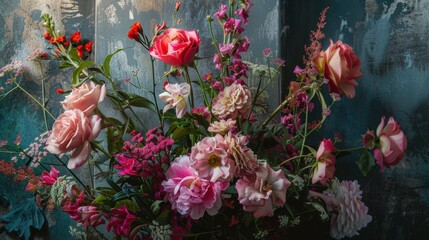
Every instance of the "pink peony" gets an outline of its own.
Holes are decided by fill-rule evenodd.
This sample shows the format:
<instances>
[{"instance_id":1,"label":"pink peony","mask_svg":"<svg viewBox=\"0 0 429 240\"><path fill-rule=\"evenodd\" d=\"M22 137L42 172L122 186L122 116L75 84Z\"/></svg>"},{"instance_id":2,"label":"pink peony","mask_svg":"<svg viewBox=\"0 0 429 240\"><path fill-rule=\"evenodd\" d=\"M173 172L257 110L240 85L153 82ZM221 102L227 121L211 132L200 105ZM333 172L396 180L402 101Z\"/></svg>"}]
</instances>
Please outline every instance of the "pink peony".
<instances>
[{"instance_id":1,"label":"pink peony","mask_svg":"<svg viewBox=\"0 0 429 240\"><path fill-rule=\"evenodd\" d=\"M62 105L65 110L69 110L78 109L84 112L85 116L90 116L99 103L103 101L106 95L106 85L95 85L93 82L87 83L86 82L78 87L73 89L71 93L67 96L66 96L65 100L61 102Z\"/></svg>"},{"instance_id":2,"label":"pink peony","mask_svg":"<svg viewBox=\"0 0 429 240\"><path fill-rule=\"evenodd\" d=\"M61 154L69 151L73 151L68 163L68 168L72 169L81 166L87 159L92 149L90 142L96 138L101 130L101 119L99 116L95 115L88 119L80 109L75 109L73 110L68 110L61 114L55 121L53 125L52 132L47 141L47 150L53 154Z\"/></svg>"},{"instance_id":3,"label":"pink peony","mask_svg":"<svg viewBox=\"0 0 429 240\"><path fill-rule=\"evenodd\" d=\"M336 239L341 239L345 237L351 237L358 235L358 231L364 227L366 227L369 222L371 222L372 218L368 213L368 209L361 200L362 199L360 187L357 181L343 181L340 183L335 179L331 188L323 192L322 200L323 198L325 200L328 210L331 214L331 236Z\"/></svg>"},{"instance_id":4,"label":"pink peony","mask_svg":"<svg viewBox=\"0 0 429 240\"><path fill-rule=\"evenodd\" d=\"M176 84L178 83L174 84L167 83L164 88L165 88L166 92L161 93L159 96L162 102L167 103L167 104L164 108L164 112L168 111L170 109L175 107L176 109L176 114L177 118L181 118L185 115L187 107L187 99L190 92L190 85L186 83Z\"/></svg>"},{"instance_id":5,"label":"pink peony","mask_svg":"<svg viewBox=\"0 0 429 240\"><path fill-rule=\"evenodd\" d=\"M235 128L236 128L236 121L231 119L226 119L228 120L224 120L216 121L210 124L209 128L208 126L208 131L213 133L217 133L222 135L226 135L227 133Z\"/></svg>"},{"instance_id":6,"label":"pink peony","mask_svg":"<svg viewBox=\"0 0 429 240\"><path fill-rule=\"evenodd\" d=\"M216 215L222 204L221 197L221 191L227 188L229 184L218 182L210 182L210 181L199 177L197 171L191 166L191 162L189 156L181 156L174 161L166 172L167 181L163 181L162 185L166 193L165 200L168 200L172 205L173 209L177 209L178 212L183 215L189 215L193 219L198 219L202 217L206 211L210 215Z\"/></svg>"},{"instance_id":7,"label":"pink peony","mask_svg":"<svg viewBox=\"0 0 429 240\"><path fill-rule=\"evenodd\" d=\"M150 47L149 52L151 56L168 64L172 66L179 66L191 64L195 57L195 56L198 51L200 43L200 39L198 35L197 31L188 31L181 29L170 28L165 30L162 34L156 37L152 46Z\"/></svg>"},{"instance_id":8,"label":"pink peony","mask_svg":"<svg viewBox=\"0 0 429 240\"><path fill-rule=\"evenodd\" d=\"M226 119L230 118L234 120L238 117L247 118L250 111L251 105L252 100L250 91L247 87L240 84L232 83L231 85L226 87L213 101L212 111L215 116L219 119Z\"/></svg>"},{"instance_id":9,"label":"pink peony","mask_svg":"<svg viewBox=\"0 0 429 240\"><path fill-rule=\"evenodd\" d=\"M127 175L130 176L139 176L143 167L141 163L139 161L132 157L128 157L124 155L120 154L116 154L115 157L118 163L113 166L115 168L119 170L118 175L121 176Z\"/></svg>"},{"instance_id":10,"label":"pink peony","mask_svg":"<svg viewBox=\"0 0 429 240\"><path fill-rule=\"evenodd\" d=\"M224 138L219 134L218 134L213 137L206 137L199 142L192 148L191 153L191 159L192 165L198 173L199 177L203 178L208 179L212 182L220 181L225 182L231 180L234 174L235 170L235 165L234 160L228 157L227 151L228 147L225 142Z\"/></svg>"},{"instance_id":11,"label":"pink peony","mask_svg":"<svg viewBox=\"0 0 429 240\"><path fill-rule=\"evenodd\" d=\"M229 149L227 150L229 157L235 161L236 170L235 172L235 176L241 176L251 174L253 174L258 165L257 157L253 152L247 145L249 141L249 136L244 136L240 134L234 134L230 132L225 136L225 141Z\"/></svg>"},{"instance_id":12,"label":"pink peony","mask_svg":"<svg viewBox=\"0 0 429 240\"><path fill-rule=\"evenodd\" d=\"M83 223L83 227L86 229L89 226L96 227L101 224L105 224L105 220L101 218L103 216L101 212L102 211L96 208L98 207L92 206L82 206L77 209L77 213L80 214L80 218L78 222Z\"/></svg>"},{"instance_id":13,"label":"pink peony","mask_svg":"<svg viewBox=\"0 0 429 240\"><path fill-rule=\"evenodd\" d=\"M334 145L330 139L323 139L323 140L320 144L319 148L317 152L316 161L317 159L317 165L314 169L312 180L312 184L313 183L319 182L326 186L326 180L331 179L334 177L335 169L335 164L336 160L334 155L332 153L334 149Z\"/></svg>"},{"instance_id":14,"label":"pink peony","mask_svg":"<svg viewBox=\"0 0 429 240\"><path fill-rule=\"evenodd\" d=\"M405 151L407 147L407 140L403 132L400 128L399 124L395 121L393 117L390 117L386 125L385 122L385 117L383 116L379 125L376 131L376 135L379 139L379 143L374 150L374 156L378 164L383 172L385 166L390 167L388 166L396 165L403 157Z\"/></svg>"},{"instance_id":15,"label":"pink peony","mask_svg":"<svg viewBox=\"0 0 429 240\"><path fill-rule=\"evenodd\" d=\"M360 71L361 64L360 61L350 46L339 41L334 44L331 39L330 45L326 51L321 51L320 56L314 60L318 72L323 74L329 81L329 91L334 93L345 94L349 98L353 98L355 95L355 88L358 84L355 79L363 77L362 73Z\"/></svg>"},{"instance_id":16,"label":"pink peony","mask_svg":"<svg viewBox=\"0 0 429 240\"><path fill-rule=\"evenodd\" d=\"M131 225L136 218L136 216L130 213L125 205L123 205L119 208L117 208L111 209L111 213L109 216L109 222L106 228L107 232L109 232L113 227L113 232L118 236L123 235L121 236L127 237L129 236L131 229Z\"/></svg>"},{"instance_id":17,"label":"pink peony","mask_svg":"<svg viewBox=\"0 0 429 240\"><path fill-rule=\"evenodd\" d=\"M42 172L42 175L41 180L42 184L46 185L51 186L55 183L58 178L59 172L55 167L51 166L49 167L51 168L49 173L46 171Z\"/></svg>"},{"instance_id":18,"label":"pink peony","mask_svg":"<svg viewBox=\"0 0 429 240\"><path fill-rule=\"evenodd\" d=\"M238 194L238 200L243 206L244 211L253 212L254 217L274 216L273 205L278 206L284 205L286 201L286 192L291 183L285 176L282 170L275 171L266 163L261 164L252 175L248 175L241 178L236 182L236 187Z\"/></svg>"}]
</instances>

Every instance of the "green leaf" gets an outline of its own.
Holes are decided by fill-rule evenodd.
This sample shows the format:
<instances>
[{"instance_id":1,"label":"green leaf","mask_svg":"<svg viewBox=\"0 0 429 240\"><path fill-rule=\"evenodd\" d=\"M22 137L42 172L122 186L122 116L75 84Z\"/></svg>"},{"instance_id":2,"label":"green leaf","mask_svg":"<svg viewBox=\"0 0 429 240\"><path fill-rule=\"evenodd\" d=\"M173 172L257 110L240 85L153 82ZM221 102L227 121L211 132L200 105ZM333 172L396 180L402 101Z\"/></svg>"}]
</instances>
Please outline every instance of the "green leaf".
<instances>
[{"instance_id":1,"label":"green leaf","mask_svg":"<svg viewBox=\"0 0 429 240\"><path fill-rule=\"evenodd\" d=\"M59 69L64 69L74 66L68 62L63 62L59 67Z\"/></svg>"},{"instance_id":2,"label":"green leaf","mask_svg":"<svg viewBox=\"0 0 429 240\"><path fill-rule=\"evenodd\" d=\"M172 137L175 141L185 136L187 136L193 134L199 135L203 135L199 130L194 128L180 127L181 128L177 128L173 133Z\"/></svg>"},{"instance_id":3,"label":"green leaf","mask_svg":"<svg viewBox=\"0 0 429 240\"><path fill-rule=\"evenodd\" d=\"M169 224L170 215L170 211L168 210L164 210L156 219L156 220L160 225L164 225Z\"/></svg>"},{"instance_id":4,"label":"green leaf","mask_svg":"<svg viewBox=\"0 0 429 240\"><path fill-rule=\"evenodd\" d=\"M133 212L137 212L141 211L141 209L136 203L131 200L127 199L124 200L116 201L115 208L119 208L123 205L124 205L130 210Z\"/></svg>"},{"instance_id":5,"label":"green leaf","mask_svg":"<svg viewBox=\"0 0 429 240\"><path fill-rule=\"evenodd\" d=\"M111 202L110 197L106 197L105 195L100 195L98 196L92 201L91 205L105 206L109 206L109 207L111 206Z\"/></svg>"},{"instance_id":6,"label":"green leaf","mask_svg":"<svg viewBox=\"0 0 429 240\"><path fill-rule=\"evenodd\" d=\"M101 124L103 129L104 128L105 128L113 126L122 126L123 123L119 120L114 118L103 118Z\"/></svg>"},{"instance_id":7,"label":"green leaf","mask_svg":"<svg viewBox=\"0 0 429 240\"><path fill-rule=\"evenodd\" d=\"M129 103L129 105L137 107L140 107L148 109L152 111L157 112L157 111L154 104L148 99L144 97L136 95L137 96L133 96L128 99Z\"/></svg>"},{"instance_id":8,"label":"green leaf","mask_svg":"<svg viewBox=\"0 0 429 240\"><path fill-rule=\"evenodd\" d=\"M359 157L356 161L356 163L360 170L363 175L366 176L375 166L375 160L371 153L368 151L364 151Z\"/></svg>"},{"instance_id":9,"label":"green leaf","mask_svg":"<svg viewBox=\"0 0 429 240\"><path fill-rule=\"evenodd\" d=\"M122 151L123 142L122 138L123 132L122 128L118 126L111 126L113 127L108 127L106 133L107 141L108 145L108 149L109 153L117 153Z\"/></svg>"},{"instance_id":10,"label":"green leaf","mask_svg":"<svg viewBox=\"0 0 429 240\"><path fill-rule=\"evenodd\" d=\"M121 51L125 50L123 49L119 49L117 50L111 54L108 55L105 59L103 65L103 69L106 76L106 77L110 78L111 77L110 68L110 63L113 56Z\"/></svg>"},{"instance_id":11,"label":"green leaf","mask_svg":"<svg viewBox=\"0 0 429 240\"><path fill-rule=\"evenodd\" d=\"M160 200L157 200L152 203L150 208L154 214L154 215L158 215L160 210L160 205L164 202Z\"/></svg>"},{"instance_id":12,"label":"green leaf","mask_svg":"<svg viewBox=\"0 0 429 240\"><path fill-rule=\"evenodd\" d=\"M90 66L95 65L95 63L91 61L84 61L80 63L79 67L74 70L73 72L72 85L75 86L80 84L81 83L80 79L80 75L84 69Z\"/></svg>"}]
</instances>

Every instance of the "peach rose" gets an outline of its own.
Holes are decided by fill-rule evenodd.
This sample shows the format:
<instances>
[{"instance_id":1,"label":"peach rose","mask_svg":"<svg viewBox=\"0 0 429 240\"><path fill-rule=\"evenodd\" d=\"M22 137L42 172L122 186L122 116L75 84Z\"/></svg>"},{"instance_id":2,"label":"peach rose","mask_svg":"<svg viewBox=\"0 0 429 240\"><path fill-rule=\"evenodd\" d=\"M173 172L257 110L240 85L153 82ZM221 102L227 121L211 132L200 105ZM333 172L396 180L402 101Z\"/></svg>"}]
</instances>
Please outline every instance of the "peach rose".
<instances>
[{"instance_id":1,"label":"peach rose","mask_svg":"<svg viewBox=\"0 0 429 240\"><path fill-rule=\"evenodd\" d=\"M403 132L400 128L399 124L395 121L393 117L390 117L386 125L385 122L385 117L383 116L379 125L376 131L376 135L379 139L378 143L374 150L374 155L376 162L380 167L382 172L385 166L390 167L388 166L396 165L403 157L405 151L407 147L407 140Z\"/></svg>"},{"instance_id":2,"label":"peach rose","mask_svg":"<svg viewBox=\"0 0 429 240\"><path fill-rule=\"evenodd\" d=\"M73 89L71 93L67 96L66 96L65 100L61 102L62 106L63 106L64 110L69 110L78 109L84 112L85 116L90 116L99 103L105 99L106 93L106 85L95 85L93 82L87 83L86 82L78 87Z\"/></svg>"},{"instance_id":3,"label":"peach rose","mask_svg":"<svg viewBox=\"0 0 429 240\"><path fill-rule=\"evenodd\" d=\"M160 35L156 37L153 44L149 50L150 55L157 59L162 61L172 66L180 66L190 64L194 60L195 56L198 51L200 43L200 39L196 31L188 31L181 29L169 28Z\"/></svg>"},{"instance_id":4,"label":"peach rose","mask_svg":"<svg viewBox=\"0 0 429 240\"><path fill-rule=\"evenodd\" d=\"M59 154L71 151L73 151L68 163L68 168L72 169L81 166L87 159L92 149L90 142L96 138L101 130L101 119L99 116L95 115L90 118L86 117L83 111L77 109L72 110L68 110L61 114L56 120L53 125L52 132L47 141L47 150L53 154Z\"/></svg>"},{"instance_id":5,"label":"peach rose","mask_svg":"<svg viewBox=\"0 0 429 240\"><path fill-rule=\"evenodd\" d=\"M324 74L325 78L329 80L329 91L334 93L345 94L349 98L353 98L355 95L355 88L358 84L355 79L363 77L362 73L360 71L361 64L360 61L350 46L339 41L334 44L331 39L330 45L326 51L321 51L320 56L314 60L316 68L319 73Z\"/></svg>"}]
</instances>

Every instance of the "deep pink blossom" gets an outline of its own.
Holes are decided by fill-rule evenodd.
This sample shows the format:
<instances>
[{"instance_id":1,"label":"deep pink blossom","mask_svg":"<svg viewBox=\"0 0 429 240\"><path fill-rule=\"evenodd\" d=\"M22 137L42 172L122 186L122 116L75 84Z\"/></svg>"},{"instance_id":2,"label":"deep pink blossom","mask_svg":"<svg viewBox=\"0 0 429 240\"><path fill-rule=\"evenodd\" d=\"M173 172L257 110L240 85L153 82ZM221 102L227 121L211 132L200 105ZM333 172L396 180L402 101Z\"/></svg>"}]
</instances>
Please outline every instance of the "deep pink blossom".
<instances>
[{"instance_id":1,"label":"deep pink blossom","mask_svg":"<svg viewBox=\"0 0 429 240\"><path fill-rule=\"evenodd\" d=\"M227 5L223 4L221 4L221 6L218 12L215 13L214 16L219 19L225 19L227 14Z\"/></svg>"},{"instance_id":2,"label":"deep pink blossom","mask_svg":"<svg viewBox=\"0 0 429 240\"><path fill-rule=\"evenodd\" d=\"M218 182L211 182L208 180L199 177L197 171L191 166L191 162L189 156L181 156L174 161L166 172L167 181L163 181L162 185L166 193L165 200L168 200L172 205L173 209L175 209L181 214L186 216L189 215L193 219L198 219L202 217L206 211L209 215L213 215L217 214L222 204L220 192L225 189L229 184Z\"/></svg>"},{"instance_id":3,"label":"deep pink blossom","mask_svg":"<svg viewBox=\"0 0 429 240\"><path fill-rule=\"evenodd\" d=\"M102 224L106 223L104 219L102 219L103 214L102 214L101 210L97 209L97 207L93 206L82 206L77 209L78 214L80 214L80 218L81 218L79 222L83 224L83 226L85 229L89 226L96 227L101 224Z\"/></svg>"},{"instance_id":4,"label":"deep pink blossom","mask_svg":"<svg viewBox=\"0 0 429 240\"><path fill-rule=\"evenodd\" d=\"M50 167L50 172L45 171L43 172L42 173L41 180L42 184L51 186L55 183L58 178L59 172L55 167L51 166Z\"/></svg>"},{"instance_id":5,"label":"deep pink blossom","mask_svg":"<svg viewBox=\"0 0 429 240\"><path fill-rule=\"evenodd\" d=\"M127 175L130 176L139 176L143 167L141 163L135 159L131 157L127 157L127 156L120 154L116 154L115 157L118 163L113 166L115 168L119 170L118 175L121 176Z\"/></svg>"},{"instance_id":6,"label":"deep pink blossom","mask_svg":"<svg viewBox=\"0 0 429 240\"><path fill-rule=\"evenodd\" d=\"M223 27L224 25L225 34L227 35L230 33L235 31L235 35L237 35L241 34L244 30L241 26L242 22L242 20L237 19L233 18L229 18L224 22Z\"/></svg>"},{"instance_id":7,"label":"deep pink blossom","mask_svg":"<svg viewBox=\"0 0 429 240\"><path fill-rule=\"evenodd\" d=\"M131 225L133 222L137 217L128 211L127 206L123 205L119 208L115 208L111 209L111 212L109 216L108 214L108 224L106 228L107 232L110 232L113 227L113 232L118 236L128 237L130 233L131 229Z\"/></svg>"}]
</instances>

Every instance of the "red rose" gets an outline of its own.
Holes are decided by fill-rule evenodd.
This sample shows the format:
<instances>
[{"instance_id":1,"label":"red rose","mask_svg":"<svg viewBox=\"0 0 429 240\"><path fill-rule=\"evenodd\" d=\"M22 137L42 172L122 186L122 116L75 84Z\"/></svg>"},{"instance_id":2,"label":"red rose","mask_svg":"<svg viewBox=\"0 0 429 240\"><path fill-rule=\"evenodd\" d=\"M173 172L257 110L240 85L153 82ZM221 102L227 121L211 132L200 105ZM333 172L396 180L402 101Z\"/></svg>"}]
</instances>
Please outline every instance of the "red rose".
<instances>
[{"instance_id":1,"label":"red rose","mask_svg":"<svg viewBox=\"0 0 429 240\"><path fill-rule=\"evenodd\" d=\"M81 36L80 31L78 31L76 32L72 34L71 33L70 40L74 43L79 44L81 40Z\"/></svg>"},{"instance_id":2,"label":"red rose","mask_svg":"<svg viewBox=\"0 0 429 240\"><path fill-rule=\"evenodd\" d=\"M150 48L149 52L151 56L173 66L177 66L186 65L190 63L194 60L195 56L198 51L200 43L200 39L196 31L188 31L181 29L169 28L160 35L155 38L154 43Z\"/></svg>"},{"instance_id":3,"label":"red rose","mask_svg":"<svg viewBox=\"0 0 429 240\"><path fill-rule=\"evenodd\" d=\"M334 93L345 94L349 98L353 98L355 95L355 88L358 84L355 79L363 77L362 73L360 71L361 63L351 47L347 44L343 44L340 40L334 44L331 39L331 43L329 47L326 51L321 51L319 57L314 60L316 68L318 72L324 74L325 78L329 80L329 91Z\"/></svg>"},{"instance_id":4,"label":"red rose","mask_svg":"<svg viewBox=\"0 0 429 240\"><path fill-rule=\"evenodd\" d=\"M84 46L83 45L79 45L76 49L79 57L82 58L84 57Z\"/></svg>"},{"instance_id":5,"label":"red rose","mask_svg":"<svg viewBox=\"0 0 429 240\"><path fill-rule=\"evenodd\" d=\"M85 43L85 47L86 51L90 53L91 51L92 53L92 48L93 42L92 41L88 42L86 45Z\"/></svg>"},{"instance_id":6,"label":"red rose","mask_svg":"<svg viewBox=\"0 0 429 240\"><path fill-rule=\"evenodd\" d=\"M142 34L143 32L143 30L141 26L140 22L136 22L131 26L130 27L130 31L129 29L128 36L129 38L134 40L139 41L140 35L139 37L139 33Z\"/></svg>"}]
</instances>

